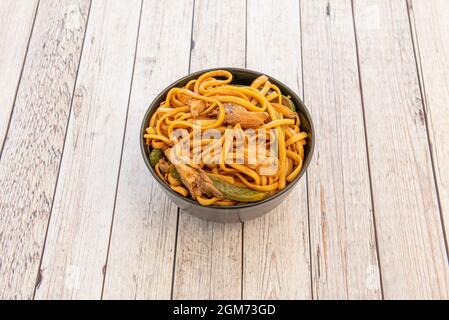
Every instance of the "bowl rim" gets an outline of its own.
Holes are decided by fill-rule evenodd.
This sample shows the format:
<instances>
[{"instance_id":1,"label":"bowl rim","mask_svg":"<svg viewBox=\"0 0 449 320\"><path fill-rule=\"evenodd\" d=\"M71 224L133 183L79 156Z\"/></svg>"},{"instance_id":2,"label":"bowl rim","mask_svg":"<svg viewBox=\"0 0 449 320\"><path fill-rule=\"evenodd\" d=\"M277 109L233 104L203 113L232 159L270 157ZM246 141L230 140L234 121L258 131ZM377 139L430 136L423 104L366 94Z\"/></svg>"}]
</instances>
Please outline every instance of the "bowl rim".
<instances>
[{"instance_id":1,"label":"bowl rim","mask_svg":"<svg viewBox=\"0 0 449 320\"><path fill-rule=\"evenodd\" d=\"M296 92L282 82L271 76L265 73L245 68L229 67L215 67L197 71L182 77L173 82L162 90L152 101L144 114L139 133L139 142L142 156L146 166L155 180L168 192L177 198L190 204L201 207L206 207L211 209L226 210L240 209L254 207L267 203L276 199L293 189L307 170L313 156L315 145L315 131L311 115L303 101ZM204 206L197 202L189 198L180 195L169 187L155 172L149 161L149 159L146 154L146 146L144 140L143 135L147 126L147 120L150 113L159 106L154 103L167 94L170 89L178 86L189 79L214 70L225 70L231 72L239 72L248 73L257 77L265 74L269 79L281 86L284 90L280 91L288 91L288 94L300 102L302 107L301 114L308 120L312 137L310 138L311 144L307 156L304 160L303 165L299 174L292 182L288 183L284 189L260 201L230 206L218 206L214 205Z\"/></svg>"}]
</instances>

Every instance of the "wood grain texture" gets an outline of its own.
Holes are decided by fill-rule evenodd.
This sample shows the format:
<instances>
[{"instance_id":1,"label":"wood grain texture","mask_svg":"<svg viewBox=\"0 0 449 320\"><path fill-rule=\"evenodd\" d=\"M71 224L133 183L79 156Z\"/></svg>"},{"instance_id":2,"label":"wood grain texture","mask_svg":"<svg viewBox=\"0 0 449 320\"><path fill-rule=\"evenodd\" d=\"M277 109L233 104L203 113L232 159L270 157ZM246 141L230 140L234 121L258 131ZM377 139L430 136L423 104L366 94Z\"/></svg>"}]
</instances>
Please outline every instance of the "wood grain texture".
<instances>
[{"instance_id":1,"label":"wood grain texture","mask_svg":"<svg viewBox=\"0 0 449 320\"><path fill-rule=\"evenodd\" d=\"M304 176L286 200L277 209L258 219L245 223L244 234L243 297L247 299L282 299L311 298L311 283L309 245L306 177ZM282 1L283 7L279 9L279 2L275 1L248 0L247 25L247 67L254 70L258 70L274 77L285 83L302 96L302 81L300 35L299 4L297 1Z\"/></svg>"},{"instance_id":2,"label":"wood grain texture","mask_svg":"<svg viewBox=\"0 0 449 320\"><path fill-rule=\"evenodd\" d=\"M0 6L0 42L0 105L0 151L6 135L11 112L13 108L14 101L27 49L36 12L38 1L22 0L3 0Z\"/></svg>"},{"instance_id":3,"label":"wood grain texture","mask_svg":"<svg viewBox=\"0 0 449 320\"><path fill-rule=\"evenodd\" d=\"M359 86L356 51L352 15L351 2L347 0L331 1L301 1L301 15L304 92L305 103L310 110L314 121L317 142L315 151L316 155L308 170L310 223L314 298L319 299L369 299L381 297L380 283L370 191L370 186L364 129L364 123Z\"/></svg>"},{"instance_id":4,"label":"wood grain texture","mask_svg":"<svg viewBox=\"0 0 449 320\"><path fill-rule=\"evenodd\" d=\"M39 7L24 69L16 100L15 107L0 163L0 241L0 298L31 298L33 294L56 183L63 143L85 28L89 5L89 1L43 1Z\"/></svg>"},{"instance_id":5,"label":"wood grain texture","mask_svg":"<svg viewBox=\"0 0 449 320\"><path fill-rule=\"evenodd\" d=\"M419 67L420 84L423 95L423 102L427 117L427 122L435 172L445 229L446 237L449 233L449 148L448 140L449 134L449 21L449 1L440 0L426 1L409 1L409 10L416 54Z\"/></svg>"},{"instance_id":6,"label":"wood grain texture","mask_svg":"<svg viewBox=\"0 0 449 320\"><path fill-rule=\"evenodd\" d=\"M449 298L449 269L445 248L432 170L426 129L415 61L405 1L388 1L354 1L355 21L366 122L374 198L374 203L384 294L386 299L399 298Z\"/></svg>"},{"instance_id":7,"label":"wood grain texture","mask_svg":"<svg viewBox=\"0 0 449 320\"><path fill-rule=\"evenodd\" d=\"M140 12L141 0L125 1L96 0L92 2L89 19L67 134L61 166L40 273L42 278L36 293L36 299L83 299L100 298L103 284L103 270L106 260L121 152L135 52Z\"/></svg>"},{"instance_id":8,"label":"wood grain texture","mask_svg":"<svg viewBox=\"0 0 449 320\"><path fill-rule=\"evenodd\" d=\"M177 208L165 195L148 171L141 157L138 135L142 119L149 104L160 91L172 82L188 73L193 4L193 0L176 1L167 0L163 1L144 1L143 5L136 60L120 175L109 256L106 274L104 293L104 299L133 299L170 299L171 294L177 218Z\"/></svg>"},{"instance_id":9,"label":"wood grain texture","mask_svg":"<svg viewBox=\"0 0 449 320\"><path fill-rule=\"evenodd\" d=\"M231 224L225 224L205 222L182 211L180 215L178 230L178 238L173 297L177 299L241 299L242 253L242 227L241 223ZM245 67L245 2L237 0L217 1L195 1L195 11L193 31L193 45L191 59L191 72L212 67L222 66Z\"/></svg>"},{"instance_id":10,"label":"wood grain texture","mask_svg":"<svg viewBox=\"0 0 449 320\"><path fill-rule=\"evenodd\" d=\"M115 299L226 299L361 298L412 299L449 298L448 234L449 230L449 130L449 0L301 0L223 0L148 0L114 1L90 0L0 0L0 151L0 241L0 299L96 298ZM246 67L273 75L304 97L316 127L317 141L315 153L306 176L279 208L259 219L240 224L207 223L182 212L160 190L141 159L137 132L149 103L168 84L191 71L220 66Z\"/></svg>"}]
</instances>

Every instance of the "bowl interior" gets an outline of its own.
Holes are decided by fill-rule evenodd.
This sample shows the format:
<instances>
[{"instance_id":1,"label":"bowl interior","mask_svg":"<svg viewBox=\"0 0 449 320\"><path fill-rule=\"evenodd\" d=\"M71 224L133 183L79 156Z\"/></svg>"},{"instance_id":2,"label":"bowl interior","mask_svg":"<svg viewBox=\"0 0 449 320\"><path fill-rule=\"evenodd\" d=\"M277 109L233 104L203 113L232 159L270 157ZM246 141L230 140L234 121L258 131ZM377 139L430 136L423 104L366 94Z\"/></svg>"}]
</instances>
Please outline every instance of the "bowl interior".
<instances>
[{"instance_id":1,"label":"bowl interior","mask_svg":"<svg viewBox=\"0 0 449 320\"><path fill-rule=\"evenodd\" d=\"M160 104L165 98L169 90L174 87L182 87L189 81L197 78L203 73L215 70L227 70L233 74L232 84L250 85L253 80L259 76L264 74L259 72L246 69L232 68L214 68L195 72L176 81L163 90L153 101L150 105L145 114L139 134L140 144L143 157L147 167L153 176L166 191L185 201L189 202L194 205L201 206L199 203L189 198L183 197L174 191L163 181L159 177L155 172L152 166L150 165L148 156L151 149L147 148L143 135L151 117ZM303 102L296 93L284 84L269 75L265 74L271 82L278 86L283 95L289 95L294 103L301 122L300 125L301 130L308 133L308 140L304 149L304 159L302 168L297 177L282 190L267 198L261 201L238 205L230 206L208 206L208 208L224 209L228 210L234 208L241 208L254 206L271 200L281 195L291 189L300 179L306 170L312 157L315 141L314 129L310 114Z\"/></svg>"}]
</instances>

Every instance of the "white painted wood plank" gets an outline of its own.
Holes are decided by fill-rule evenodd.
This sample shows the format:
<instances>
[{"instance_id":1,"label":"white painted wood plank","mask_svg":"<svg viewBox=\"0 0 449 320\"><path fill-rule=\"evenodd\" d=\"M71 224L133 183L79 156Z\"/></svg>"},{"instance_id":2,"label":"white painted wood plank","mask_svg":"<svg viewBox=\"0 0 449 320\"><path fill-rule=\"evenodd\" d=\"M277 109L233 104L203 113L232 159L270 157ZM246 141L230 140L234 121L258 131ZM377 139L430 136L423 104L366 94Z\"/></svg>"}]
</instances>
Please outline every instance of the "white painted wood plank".
<instances>
[{"instance_id":1,"label":"white painted wood plank","mask_svg":"<svg viewBox=\"0 0 449 320\"><path fill-rule=\"evenodd\" d=\"M174 290L173 299L241 299L241 290L242 228L241 224L221 224L202 221L182 211L180 218L178 234L178 246L176 260Z\"/></svg>"},{"instance_id":2,"label":"white painted wood plank","mask_svg":"<svg viewBox=\"0 0 449 320\"><path fill-rule=\"evenodd\" d=\"M40 273L42 278L36 292L36 299L81 299L100 298L103 284L103 270L106 260L121 152L135 52L141 4L140 0L120 1L94 0L92 3L73 104L62 161L59 179L56 191Z\"/></svg>"},{"instance_id":3,"label":"white painted wood plank","mask_svg":"<svg viewBox=\"0 0 449 320\"><path fill-rule=\"evenodd\" d=\"M445 227L446 237L449 233L449 146L448 142L449 132L449 21L449 1L442 0L428 1L415 1L410 2L410 12L411 24L413 31L415 50L418 59L422 90L424 97L424 105L426 112L434 166L441 206Z\"/></svg>"},{"instance_id":4,"label":"white painted wood plank","mask_svg":"<svg viewBox=\"0 0 449 320\"><path fill-rule=\"evenodd\" d=\"M248 299L282 299L311 298L311 285L308 226L306 177L304 176L286 200L278 208L261 218L245 223L244 234L243 298ZM302 95L302 83L299 5L298 1L282 1L282 5L277 1L248 0L247 25L247 67L272 75Z\"/></svg>"},{"instance_id":5,"label":"white painted wood plank","mask_svg":"<svg viewBox=\"0 0 449 320\"><path fill-rule=\"evenodd\" d=\"M308 176L312 262L314 297L318 299L366 299L381 298L380 283L370 191L370 185L364 129L364 122L359 85L357 61L351 2L347 0L331 1L301 1L303 70L305 104L310 108L316 131L316 157L309 167Z\"/></svg>"},{"instance_id":6,"label":"white painted wood plank","mask_svg":"<svg viewBox=\"0 0 449 320\"><path fill-rule=\"evenodd\" d=\"M0 164L0 298L32 298L54 193L67 122L88 12L89 1L42 1L39 7L21 82L18 91L15 107Z\"/></svg>"},{"instance_id":7,"label":"white painted wood plank","mask_svg":"<svg viewBox=\"0 0 449 320\"><path fill-rule=\"evenodd\" d=\"M242 224L225 224L206 222L182 212L180 216L178 231L178 241L173 298L178 299L241 299L242 254ZM246 5L244 1L237 0L217 1L210 0L206 1L196 1L193 31L193 47L191 59L191 72L212 67L226 66L245 67L245 23Z\"/></svg>"},{"instance_id":8,"label":"white painted wood plank","mask_svg":"<svg viewBox=\"0 0 449 320\"><path fill-rule=\"evenodd\" d=\"M412 44L406 5L405 1L385 1L354 1L355 22L358 43L361 77L368 139L375 213L378 236L379 254L385 298L389 299L396 298L449 298L449 271L433 176L427 135Z\"/></svg>"},{"instance_id":9,"label":"white painted wood plank","mask_svg":"<svg viewBox=\"0 0 449 320\"><path fill-rule=\"evenodd\" d=\"M0 151L6 135L11 112L12 110L17 88L31 33L33 23L36 12L38 1L22 0L3 0L0 6L0 45L0 107Z\"/></svg>"},{"instance_id":10,"label":"white painted wood plank","mask_svg":"<svg viewBox=\"0 0 449 320\"><path fill-rule=\"evenodd\" d=\"M193 4L192 0L175 1L165 0L163 1L144 1L142 13L130 107L127 124L112 235L104 289L104 299L170 299L171 294L177 217L177 208L165 195L148 171L144 163L140 152L138 132L145 112L152 99L163 89L172 82L188 73Z\"/></svg>"},{"instance_id":11,"label":"white painted wood plank","mask_svg":"<svg viewBox=\"0 0 449 320\"><path fill-rule=\"evenodd\" d=\"M203 69L219 67L245 67L245 38L246 6L244 1L236 0L226 0L222 1L206 0L200 0L195 2L195 13L192 39L194 43L191 54L191 73Z\"/></svg>"}]
</instances>

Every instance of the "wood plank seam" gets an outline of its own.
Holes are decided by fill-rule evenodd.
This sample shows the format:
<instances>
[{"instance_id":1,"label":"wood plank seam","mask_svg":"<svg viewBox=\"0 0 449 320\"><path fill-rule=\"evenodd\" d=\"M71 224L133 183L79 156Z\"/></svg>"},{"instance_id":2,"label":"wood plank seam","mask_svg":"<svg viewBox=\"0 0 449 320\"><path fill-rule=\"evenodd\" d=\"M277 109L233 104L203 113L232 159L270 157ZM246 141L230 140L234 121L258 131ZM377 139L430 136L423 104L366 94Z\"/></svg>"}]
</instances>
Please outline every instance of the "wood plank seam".
<instances>
[{"instance_id":1,"label":"wood plank seam","mask_svg":"<svg viewBox=\"0 0 449 320\"><path fill-rule=\"evenodd\" d=\"M358 79L360 94L362 110L363 118L363 122L365 141L365 145L367 156L367 161L370 192L372 214L374 231L376 247L376 252L377 256L379 276L381 293L381 298L384 299L384 293L381 263L380 258L379 252L378 235L375 212L374 201L374 195L372 183L371 166L371 161L368 144L368 139L366 122L365 105L363 91L361 73L359 51L355 18L354 4L353 0L351 0L352 21L354 33L354 37L356 50L356 59L357 63Z\"/></svg>"},{"instance_id":2,"label":"wood plank seam","mask_svg":"<svg viewBox=\"0 0 449 320\"><path fill-rule=\"evenodd\" d=\"M346 0L331 2L323 0L314 2L303 2L301 6L301 44L304 100L315 120L316 138L319 142L315 150L316 156L307 171L307 209L309 213L310 249L312 292L312 299L377 299L381 298L374 224L372 216L372 206L362 111L354 35L351 2Z\"/></svg>"},{"instance_id":3,"label":"wood plank seam","mask_svg":"<svg viewBox=\"0 0 449 320\"><path fill-rule=\"evenodd\" d=\"M36 283L34 287L33 300L35 299L36 291L39 286L42 279L41 272L42 260L43 260L50 222L52 214L54 201L59 179L62 161L67 135L67 131L68 125L70 121L72 108L74 99L76 86L77 86L78 74L80 68L80 64L83 53L85 38L87 30L89 19L92 0L89 2L89 7L85 24L84 35L81 47L79 60L78 63L78 67L76 72L75 79L72 91L70 106L68 113L65 135L64 136L64 140L61 151L61 156L59 162L58 172L55 184L53 193L52 202L50 209L44 241L41 253L37 276L36 277Z\"/></svg>"},{"instance_id":4,"label":"wood plank seam","mask_svg":"<svg viewBox=\"0 0 449 320\"><path fill-rule=\"evenodd\" d=\"M162 192L142 161L139 144L134 128L140 127L143 115L148 108L148 98L152 99L168 84L175 79L187 73L190 45L192 0L188 0L175 4L171 1L143 1L139 39L127 125L114 218L104 289L103 299L155 299L170 299L177 220L177 208ZM134 4L136 11L135 31L137 31L140 1ZM135 39L136 33L132 32L132 38ZM179 45L173 47L173 40ZM130 61L129 72L132 67L132 61Z\"/></svg>"},{"instance_id":5,"label":"wood plank seam","mask_svg":"<svg viewBox=\"0 0 449 320\"><path fill-rule=\"evenodd\" d=\"M177 247L178 239L179 220L180 216L180 209L178 206L177 211L177 219L175 233L175 237L173 259L172 278L171 289L170 296L170 300L173 300L174 286L175 282L176 262ZM190 64L190 59L189 62Z\"/></svg>"},{"instance_id":6,"label":"wood plank seam","mask_svg":"<svg viewBox=\"0 0 449 320\"><path fill-rule=\"evenodd\" d=\"M241 224L223 224L207 222L194 217L181 210L179 222L173 299L192 297L207 299L221 297L236 299L241 299L241 239L242 229ZM193 24L193 32L191 36L191 53L186 55L191 59L188 63L190 73L211 67L224 66L245 66L245 2L230 0L217 3L213 1L195 1ZM214 32L204 32L204 30L214 30Z\"/></svg>"},{"instance_id":7,"label":"wood plank seam","mask_svg":"<svg viewBox=\"0 0 449 320\"><path fill-rule=\"evenodd\" d=\"M375 212L374 203L374 199L373 184L371 174L371 160L369 152L368 141L368 137L366 125L365 102L363 98L362 76L360 66L359 46L357 38L357 29L355 25L354 0L351 0L352 20L352 25L354 29L354 35L356 51L358 76L359 80L360 96L362 106L363 122L363 126L365 137L365 143L366 151L368 162L368 172L370 192L372 216L373 216L374 233L376 241L376 250L379 274L380 284L380 290L382 299L385 299L384 292L382 277L382 271L380 258L379 251L379 244L377 232L376 216Z\"/></svg>"},{"instance_id":8,"label":"wood plank seam","mask_svg":"<svg viewBox=\"0 0 449 320\"><path fill-rule=\"evenodd\" d=\"M13 101L12 107L9 116L8 124L5 133L5 135L2 146L0 148L0 162L2 157L4 147L6 144L6 139L7 139L10 126L13 113L14 113L14 109L18 92L22 78L24 68L28 54L28 51L31 40L33 33L35 23L39 7L40 1L41 0L38 0L34 14L32 25L29 36L27 44L23 61L18 81L17 82L16 88Z\"/></svg>"},{"instance_id":9,"label":"wood plank seam","mask_svg":"<svg viewBox=\"0 0 449 320\"><path fill-rule=\"evenodd\" d=\"M128 119L129 109L130 104L133 85L135 70L136 61L138 44L140 32L141 19L142 15L143 4L143 0L141 0L137 33L136 38L134 57L131 78L127 107L124 126L124 131L122 139L121 148L121 153L120 157L118 170L117 175L117 179L112 213L111 224L109 234L105 264L103 270L103 280L101 292L101 299L103 299L104 291L107 269L113 228L115 213L117 198L118 189L120 178L121 168L123 157L124 144L126 136L126 132Z\"/></svg>"},{"instance_id":10,"label":"wood plank seam","mask_svg":"<svg viewBox=\"0 0 449 320\"><path fill-rule=\"evenodd\" d=\"M382 257L382 282L384 289L384 299L431 299L447 297L448 283L447 255L446 244L441 231L441 220L436 191L431 158L428 153L429 147L428 133L424 117L424 106L419 96L420 86L416 66L415 49L412 42L406 2L372 1L364 6L352 1L361 84L364 89L362 93L367 131L367 140L373 142L367 147L372 151L370 161L372 182L374 209L378 227L376 233ZM378 111L378 105L383 102L383 111Z\"/></svg>"},{"instance_id":11,"label":"wood plank seam","mask_svg":"<svg viewBox=\"0 0 449 320\"><path fill-rule=\"evenodd\" d=\"M189 68L188 66L189 73L192 72L192 62L195 62L195 54L194 49L196 44L195 39L195 15L197 15L197 19L201 19L201 14L200 9L195 6L199 4L194 1L193 2L192 26L191 33L191 44L189 60ZM183 226L187 224L182 224L182 214L180 209L179 211L178 222L176 240L176 247L180 246L178 239L181 237L179 233L182 233ZM209 240L211 245L210 258L211 263L214 259L214 254L213 250L214 244L214 226L210 226L211 229L210 238ZM213 298L214 296L213 292L214 286L214 277L211 269L209 272L209 285L208 290ZM174 295L174 290L176 290L176 267L174 269L173 286L172 299ZM240 266L240 276L242 273L243 259ZM241 249L243 246L243 238L240 245ZM177 255L179 255L182 250L177 250ZM241 281L240 291L243 286L243 282ZM246 9L245 11L245 25L246 23ZM246 54L244 64L246 67ZM243 258L243 250L240 257ZM242 290L239 297L242 298ZM241 229L243 232L243 223ZM176 255L174 263L176 264ZM245 48L246 46L246 38L245 40ZM246 8L246 1L245 6Z\"/></svg>"},{"instance_id":12,"label":"wood plank seam","mask_svg":"<svg viewBox=\"0 0 449 320\"><path fill-rule=\"evenodd\" d=\"M89 0L74 2L41 1L36 16L33 31L8 133L9 137L4 146L0 168L2 191L0 205L2 213L0 227L2 235L0 239L1 263L0 282L5 285L0 288L0 296L21 299L33 299L36 282L46 232L53 203L54 186L58 177L59 161L64 143L68 113L70 108L81 49L89 6ZM28 24L30 29L33 16L29 14ZM33 0L33 10L38 3ZM22 42L23 54L25 44Z\"/></svg>"},{"instance_id":13,"label":"wood plank seam","mask_svg":"<svg viewBox=\"0 0 449 320\"><path fill-rule=\"evenodd\" d=\"M415 18L412 24L412 14L414 17L414 9L410 1L411 0L404 0L406 3L407 13L408 17L414 56L416 65L417 76L419 85L421 99L421 103L423 106L423 116L425 124L427 135L427 139L428 145L432 168L433 177L436 193L438 206L439 210L442 229L446 251L447 258L449 262L449 247L448 240L446 232L445 223L443 217L443 213L441 204L440 193L436 175L434 156L432 150L433 147L430 138L430 134L428 120L428 105L425 82L423 74L418 35L416 31L416 25L414 24Z\"/></svg>"},{"instance_id":14,"label":"wood plank seam","mask_svg":"<svg viewBox=\"0 0 449 320\"><path fill-rule=\"evenodd\" d=\"M36 292L36 299L60 298L81 299L101 299L111 226L122 148L122 139L125 128L134 61L141 0L135 0L124 3L110 3L104 0L91 1L90 13L72 109L56 193L41 267L44 279Z\"/></svg>"},{"instance_id":15,"label":"wood plank seam","mask_svg":"<svg viewBox=\"0 0 449 320\"><path fill-rule=\"evenodd\" d=\"M307 182L303 180L289 199L272 212L258 219L245 223L245 243L244 297L251 299L263 299L296 298L307 299L311 298L310 267L310 247L308 234L309 228L307 202ZM279 13L277 1L248 1L248 29L247 68L265 72L283 81L302 96L300 80L301 64L300 33L298 29L300 24L298 1L286 1L284 9ZM273 34L280 35L275 40L283 44L282 48L278 46L272 46ZM258 50L266 46L268 50ZM285 244L290 240L290 245Z\"/></svg>"},{"instance_id":16,"label":"wood plank seam","mask_svg":"<svg viewBox=\"0 0 449 320\"><path fill-rule=\"evenodd\" d=\"M315 296L313 282L312 259L312 250L311 231L310 220L309 187L309 182L308 171L305 172L306 186L307 212L308 228L308 240L309 246L310 276L310 283L311 299L315 301ZM301 59L301 82L303 97L302 95L303 102L305 97L304 84L304 65L303 42L303 29L301 11L301 4L298 0L299 20L300 45Z\"/></svg>"},{"instance_id":17,"label":"wood plank seam","mask_svg":"<svg viewBox=\"0 0 449 320\"><path fill-rule=\"evenodd\" d=\"M176 228L174 248L173 264L172 277L172 282L171 286L170 299L173 300L175 287L176 271L176 261L178 250L179 228L181 211L179 207L177 209L177 217ZM189 54L188 65L188 71L190 74L191 67L192 53L194 46L194 41L193 36L195 16L195 0L193 0L192 7L192 12L191 33L191 37Z\"/></svg>"},{"instance_id":18,"label":"wood plank seam","mask_svg":"<svg viewBox=\"0 0 449 320\"><path fill-rule=\"evenodd\" d=\"M194 19L195 13L195 0L193 0L192 13L191 32L190 50L189 55L189 60L188 71L190 74L191 68L191 60L192 54L195 44L193 36L194 29L194 25L195 17Z\"/></svg>"},{"instance_id":19,"label":"wood plank seam","mask_svg":"<svg viewBox=\"0 0 449 320\"><path fill-rule=\"evenodd\" d=\"M444 223L444 210L441 203L436 170L438 162L433 154L433 150L436 146L432 145L431 130L432 118L428 108L430 103L427 98L426 87L427 78L423 77L423 69L426 70L422 63L418 35L414 18L415 12L410 0L405 0L417 74L417 78L423 110L423 120L425 124L428 145L437 201L443 233L446 256L449 261L448 239ZM361 58L359 52L355 19L354 1L350 0L352 12L353 29L355 37L356 56L359 87L363 118L363 126L367 159L371 205L371 212L374 225L375 246L377 257L377 265L379 272L381 296L384 300L384 288L379 250L378 234L374 204L373 178L376 174L371 172L373 154L370 155L367 132L369 124L365 110L365 106L361 74ZM111 241L115 218L117 196L119 189L120 174L122 170L122 165L128 117L133 87L138 43L141 29L142 8L145 0L141 0L141 4L132 74L125 120L124 131L119 162L112 215L110 225L109 238L106 253L106 259L103 271L103 282L101 292L101 298L103 298L106 278L106 272L108 272L109 254L111 250ZM62 157L66 143L67 129L64 136L57 175L44 238L33 295L33 300L40 285L41 275L41 266L46 246L48 230L51 222L56 190L59 182ZM17 94L22 78L23 69L28 55L28 48L32 39L34 26L40 1L38 0L35 11L32 25L16 89L4 142L0 147L0 163L8 132L16 102ZM177 253L179 226L181 211L177 207L177 215L173 257L173 266L170 296L172 300L175 287L176 257ZM307 171L305 175L307 211L308 236L310 261L312 261L311 223L310 219L311 211L309 204L309 176ZM244 297L244 231L245 223L242 223L241 256L241 299ZM73 101L78 80L79 62L76 73L70 102L66 129L70 121ZM193 38L195 7L195 0L193 0L192 27L191 44L188 69L191 73L192 52L195 42ZM302 30L301 7L299 6L300 47L301 55L301 70L303 70L304 63ZM81 48L79 56L80 62L83 55L85 39L88 27L90 12L91 0L89 6ZM248 11L245 12L245 68L247 64L247 43L248 29L247 25ZM309 267L311 284L313 283L313 264ZM314 286L310 286L312 300L316 299ZM304 100L304 72L302 72L302 91ZM246 8L249 0L245 0Z\"/></svg>"}]
</instances>

